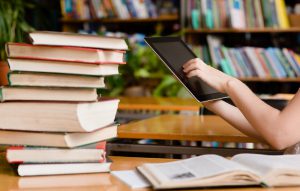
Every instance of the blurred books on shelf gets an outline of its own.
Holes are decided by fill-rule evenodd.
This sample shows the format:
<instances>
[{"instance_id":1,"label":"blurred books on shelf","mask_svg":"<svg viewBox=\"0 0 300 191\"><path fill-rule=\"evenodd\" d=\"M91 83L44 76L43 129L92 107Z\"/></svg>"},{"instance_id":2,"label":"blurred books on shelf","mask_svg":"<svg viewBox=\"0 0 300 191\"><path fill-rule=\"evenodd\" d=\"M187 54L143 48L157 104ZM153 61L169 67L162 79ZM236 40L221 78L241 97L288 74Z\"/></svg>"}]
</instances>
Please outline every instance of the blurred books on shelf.
<instances>
[{"instance_id":1,"label":"blurred books on shelf","mask_svg":"<svg viewBox=\"0 0 300 191\"><path fill-rule=\"evenodd\" d=\"M83 1L67 0L61 0L61 11L64 19L71 19L86 20L91 19L114 18L126 19L135 18L143 19L146 18L156 18L165 15L174 15L178 13L178 10L173 1L167 0L162 1L142 0L106 0L87 0Z\"/></svg>"},{"instance_id":2,"label":"blurred books on shelf","mask_svg":"<svg viewBox=\"0 0 300 191\"><path fill-rule=\"evenodd\" d=\"M300 76L300 55L289 49L285 48L267 47L269 48L249 47L244 47L232 48L222 45L222 39L216 36L208 35L207 38L208 46L194 46L193 49L195 53L207 63L219 69L232 76L240 78L254 77L258 77L263 79L272 78L295 78Z\"/></svg>"},{"instance_id":3,"label":"blurred books on shelf","mask_svg":"<svg viewBox=\"0 0 300 191\"><path fill-rule=\"evenodd\" d=\"M186 7L185 14L186 19L187 17L188 26L194 29L199 29L203 27L208 29L227 28L262 28L266 27L275 28L289 28L290 26L288 17L287 12L287 8L284 0L259 0L255 1L251 0L220 0L216 1L206 0L202 0L200 1L185 1L185 5L181 5Z\"/></svg>"},{"instance_id":4,"label":"blurred books on shelf","mask_svg":"<svg viewBox=\"0 0 300 191\"><path fill-rule=\"evenodd\" d=\"M12 163L25 163L18 166L18 175L23 176L85 173L108 172L111 163L105 160L105 146L101 148L91 148L85 145L106 141L117 136L117 126L114 122L120 99L98 99L97 88L105 87L103 76L118 74L118 65L125 64L124 59L125 52L128 48L124 39L118 38L55 32L38 31L29 34L33 44L7 43L6 48L10 70L8 75L9 85L1 88L1 101L9 101L0 104L0 113L2 113L2 121L0 127L0 145L25 146L7 149L7 159Z\"/></svg>"}]
</instances>

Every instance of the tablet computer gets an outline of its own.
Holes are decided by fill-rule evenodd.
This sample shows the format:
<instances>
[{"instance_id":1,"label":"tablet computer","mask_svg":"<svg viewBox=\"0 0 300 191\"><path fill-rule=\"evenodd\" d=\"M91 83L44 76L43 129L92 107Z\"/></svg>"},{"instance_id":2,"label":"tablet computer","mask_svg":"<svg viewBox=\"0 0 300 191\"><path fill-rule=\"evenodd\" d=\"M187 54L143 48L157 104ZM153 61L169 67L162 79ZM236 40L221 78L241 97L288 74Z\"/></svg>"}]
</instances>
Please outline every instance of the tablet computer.
<instances>
[{"instance_id":1,"label":"tablet computer","mask_svg":"<svg viewBox=\"0 0 300 191\"><path fill-rule=\"evenodd\" d=\"M149 37L144 39L145 41L159 57L167 67L184 86L199 102L203 102L213 100L221 99L229 96L219 92L214 89L208 85L198 77L187 78L185 72L184 74L182 65L191 59L196 58L196 56L193 52L184 42L180 37Z\"/></svg>"}]
</instances>

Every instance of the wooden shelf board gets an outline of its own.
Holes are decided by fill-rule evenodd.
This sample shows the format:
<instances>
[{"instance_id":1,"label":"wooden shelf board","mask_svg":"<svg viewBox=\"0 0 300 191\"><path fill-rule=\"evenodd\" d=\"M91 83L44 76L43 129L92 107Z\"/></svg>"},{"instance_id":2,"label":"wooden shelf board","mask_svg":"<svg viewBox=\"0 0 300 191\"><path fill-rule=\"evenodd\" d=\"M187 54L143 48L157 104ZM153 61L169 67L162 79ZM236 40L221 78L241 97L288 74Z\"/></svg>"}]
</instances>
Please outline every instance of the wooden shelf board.
<instances>
[{"instance_id":1,"label":"wooden shelf board","mask_svg":"<svg viewBox=\"0 0 300 191\"><path fill-rule=\"evenodd\" d=\"M73 24L92 23L140 23L160 22L169 22L178 21L179 19L177 15L171 15L169 16L163 16L156 18L134 18L126 19L112 18L94 19L61 19L61 22L65 24Z\"/></svg>"},{"instance_id":2,"label":"wooden shelf board","mask_svg":"<svg viewBox=\"0 0 300 191\"><path fill-rule=\"evenodd\" d=\"M247 78L238 78L242 81L247 82L300 82L300 78L266 78L254 77L251 77Z\"/></svg>"},{"instance_id":3,"label":"wooden shelf board","mask_svg":"<svg viewBox=\"0 0 300 191\"><path fill-rule=\"evenodd\" d=\"M228 28L212 29L200 29L196 30L192 29L187 29L184 31L188 34L208 33L296 33L300 32L300 27L292 27L290 28L285 29L275 28L257 28L239 29Z\"/></svg>"}]
</instances>

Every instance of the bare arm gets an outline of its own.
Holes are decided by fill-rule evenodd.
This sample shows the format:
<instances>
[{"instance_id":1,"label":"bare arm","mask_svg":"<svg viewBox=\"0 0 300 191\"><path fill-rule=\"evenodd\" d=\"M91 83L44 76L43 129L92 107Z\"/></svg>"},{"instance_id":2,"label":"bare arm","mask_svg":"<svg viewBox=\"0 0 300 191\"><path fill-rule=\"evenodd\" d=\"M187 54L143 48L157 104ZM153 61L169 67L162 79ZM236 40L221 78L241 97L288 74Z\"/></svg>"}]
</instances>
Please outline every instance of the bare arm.
<instances>
[{"instance_id":1,"label":"bare arm","mask_svg":"<svg viewBox=\"0 0 300 191\"><path fill-rule=\"evenodd\" d=\"M228 94L242 114L236 111L233 115L228 116L226 115L228 107L223 107L212 104L207 106L226 120L242 131L250 135L257 135L265 140L275 148L282 149L292 145L300 141L300 93L298 92L294 99L290 103L282 112L268 105L261 100L244 84L240 81L213 68L208 66L199 59L194 59L184 64L184 72L186 72L188 77L197 76L203 80L218 91ZM243 115L247 119L243 120Z\"/></svg>"},{"instance_id":2,"label":"bare arm","mask_svg":"<svg viewBox=\"0 0 300 191\"><path fill-rule=\"evenodd\" d=\"M263 142L265 142L265 141L261 136L250 124L244 116L237 107L231 105L221 100L217 100L217 101L204 102L203 105L208 109L216 114L220 116L229 123L239 130L245 134L249 136L254 137Z\"/></svg>"}]
</instances>

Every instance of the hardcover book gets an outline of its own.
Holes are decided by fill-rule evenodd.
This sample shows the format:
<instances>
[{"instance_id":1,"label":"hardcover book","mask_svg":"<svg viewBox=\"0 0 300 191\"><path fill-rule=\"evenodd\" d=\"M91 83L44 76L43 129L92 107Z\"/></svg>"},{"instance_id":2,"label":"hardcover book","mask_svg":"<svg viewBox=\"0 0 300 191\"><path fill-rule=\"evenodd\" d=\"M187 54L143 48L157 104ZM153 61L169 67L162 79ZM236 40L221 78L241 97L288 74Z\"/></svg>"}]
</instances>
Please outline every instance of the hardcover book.
<instances>
[{"instance_id":1,"label":"hardcover book","mask_svg":"<svg viewBox=\"0 0 300 191\"><path fill-rule=\"evenodd\" d=\"M78 62L71 62L57 61L41 60L19 59L12 59L12 58L7 60L11 71L40 72L50 73L69 74L90 75L97 76L101 76L114 75L119 74L118 69L119 64L89 64Z\"/></svg>"},{"instance_id":2,"label":"hardcover book","mask_svg":"<svg viewBox=\"0 0 300 191\"><path fill-rule=\"evenodd\" d=\"M60 87L83 88L105 88L104 77L80 75L64 74L46 73L22 72L10 72L8 75L8 79L10 87L11 86L16 86L39 87Z\"/></svg>"},{"instance_id":3,"label":"hardcover book","mask_svg":"<svg viewBox=\"0 0 300 191\"><path fill-rule=\"evenodd\" d=\"M63 46L73 46L82 47L95 48L102 49L121 50L125 50L129 49L124 39L120 38L110 37L106 37L94 35L79 34L75 33L57 32L41 31L37 31L35 32L31 32L29 35L33 45L42 45Z\"/></svg>"},{"instance_id":4,"label":"hardcover book","mask_svg":"<svg viewBox=\"0 0 300 191\"><path fill-rule=\"evenodd\" d=\"M59 88L37 87L21 87L6 86L0 88L0 100L1 102L8 101L77 101L75 102L82 101L96 101L98 96L95 88Z\"/></svg>"},{"instance_id":5,"label":"hardcover book","mask_svg":"<svg viewBox=\"0 0 300 191\"><path fill-rule=\"evenodd\" d=\"M113 100L101 100L97 102L84 102L80 103L72 102L5 102L0 104L0 129L13 130L49 132L91 132L108 125L112 124L114 121L118 106L119 100L115 99ZM11 144L12 144L19 139L13 138L12 137Z\"/></svg>"},{"instance_id":6,"label":"hardcover book","mask_svg":"<svg viewBox=\"0 0 300 191\"><path fill-rule=\"evenodd\" d=\"M20 145L35 146L48 147L69 148L73 148L78 147L97 142L102 141L113 138L117 137L117 125L111 125L104 128L100 128L92 132L84 133L67 133L63 132L59 133L43 132L16 131L0 130L0 144L7 145Z\"/></svg>"},{"instance_id":7,"label":"hardcover book","mask_svg":"<svg viewBox=\"0 0 300 191\"><path fill-rule=\"evenodd\" d=\"M22 43L7 43L6 48L7 56L10 58L19 58L32 59L51 60L71 62L78 62L94 64L125 64L124 57L125 51L111 50L105 50L89 48L73 47L62 47L56 46L34 45Z\"/></svg>"},{"instance_id":8,"label":"hardcover book","mask_svg":"<svg viewBox=\"0 0 300 191\"><path fill-rule=\"evenodd\" d=\"M138 169L151 183L155 189L175 189L184 188L207 187L217 187L254 185L275 186L300 186L300 167L299 163L300 157L299 155L278 155L278 156L254 154L240 154L233 156L231 160L217 155L204 155L188 159L164 163L147 163L138 167Z\"/></svg>"},{"instance_id":9,"label":"hardcover book","mask_svg":"<svg viewBox=\"0 0 300 191\"><path fill-rule=\"evenodd\" d=\"M106 162L106 141L98 142L78 147L74 149L56 148L49 147L31 146L11 146L6 149L6 157L8 162L13 164L34 163L97 163L97 162L101 163Z\"/></svg>"}]
</instances>

